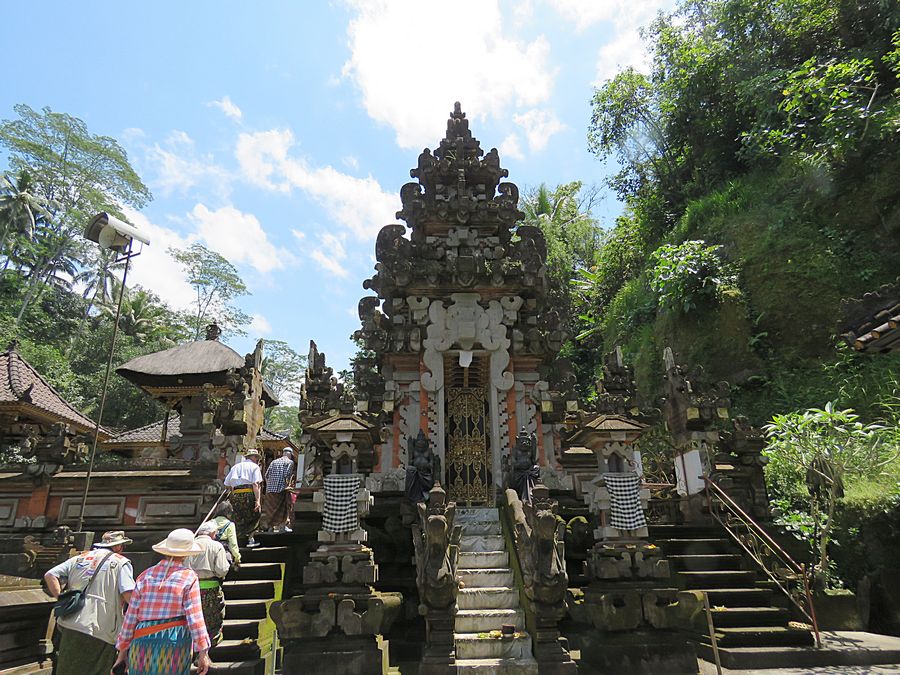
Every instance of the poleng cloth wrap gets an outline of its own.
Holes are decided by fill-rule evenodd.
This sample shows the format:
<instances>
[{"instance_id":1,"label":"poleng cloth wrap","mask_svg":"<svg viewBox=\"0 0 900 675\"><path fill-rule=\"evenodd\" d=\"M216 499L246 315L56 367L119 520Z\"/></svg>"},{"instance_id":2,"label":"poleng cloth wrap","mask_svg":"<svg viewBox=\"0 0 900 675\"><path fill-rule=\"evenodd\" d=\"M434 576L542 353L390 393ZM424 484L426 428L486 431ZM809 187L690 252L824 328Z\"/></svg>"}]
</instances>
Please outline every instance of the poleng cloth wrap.
<instances>
[{"instance_id":1,"label":"poleng cloth wrap","mask_svg":"<svg viewBox=\"0 0 900 675\"><path fill-rule=\"evenodd\" d=\"M610 526L622 530L634 530L646 526L646 519L640 502L640 478L635 472L616 472L602 474L610 499Z\"/></svg>"},{"instance_id":2,"label":"poleng cloth wrap","mask_svg":"<svg viewBox=\"0 0 900 675\"><path fill-rule=\"evenodd\" d=\"M323 530L334 533L351 532L359 528L359 520L356 500L358 495L360 478L358 474L335 474L324 477L325 502L323 516Z\"/></svg>"}]
</instances>

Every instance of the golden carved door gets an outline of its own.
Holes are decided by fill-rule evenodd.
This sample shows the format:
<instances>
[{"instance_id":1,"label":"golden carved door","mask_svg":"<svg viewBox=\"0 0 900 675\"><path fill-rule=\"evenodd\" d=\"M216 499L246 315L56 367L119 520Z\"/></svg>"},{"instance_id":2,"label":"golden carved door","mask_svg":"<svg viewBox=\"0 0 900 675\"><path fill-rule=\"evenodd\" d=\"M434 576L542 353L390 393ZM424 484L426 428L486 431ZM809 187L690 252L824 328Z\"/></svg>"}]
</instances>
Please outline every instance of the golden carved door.
<instances>
[{"instance_id":1,"label":"golden carved door","mask_svg":"<svg viewBox=\"0 0 900 675\"><path fill-rule=\"evenodd\" d=\"M488 445L489 433L486 392L484 387L465 387L449 387L447 391L447 456L448 498L460 504L474 505L487 504L491 497L491 463Z\"/></svg>"}]
</instances>

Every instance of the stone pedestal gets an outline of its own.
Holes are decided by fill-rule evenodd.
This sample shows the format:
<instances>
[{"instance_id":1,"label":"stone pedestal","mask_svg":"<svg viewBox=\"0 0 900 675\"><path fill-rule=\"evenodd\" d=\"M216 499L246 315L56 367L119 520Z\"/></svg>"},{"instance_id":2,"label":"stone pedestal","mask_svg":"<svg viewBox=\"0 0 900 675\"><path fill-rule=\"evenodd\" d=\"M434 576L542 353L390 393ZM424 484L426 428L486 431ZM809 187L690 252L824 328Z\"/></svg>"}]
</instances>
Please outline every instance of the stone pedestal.
<instances>
[{"instance_id":1,"label":"stone pedestal","mask_svg":"<svg viewBox=\"0 0 900 675\"><path fill-rule=\"evenodd\" d=\"M388 656L388 644L380 638L394 621L402 605L402 595L398 593L385 593L374 591L367 587L352 588L344 586L316 588L296 597L274 604L270 611L284 648L284 673L328 673L373 675L387 672Z\"/></svg>"}]
</instances>

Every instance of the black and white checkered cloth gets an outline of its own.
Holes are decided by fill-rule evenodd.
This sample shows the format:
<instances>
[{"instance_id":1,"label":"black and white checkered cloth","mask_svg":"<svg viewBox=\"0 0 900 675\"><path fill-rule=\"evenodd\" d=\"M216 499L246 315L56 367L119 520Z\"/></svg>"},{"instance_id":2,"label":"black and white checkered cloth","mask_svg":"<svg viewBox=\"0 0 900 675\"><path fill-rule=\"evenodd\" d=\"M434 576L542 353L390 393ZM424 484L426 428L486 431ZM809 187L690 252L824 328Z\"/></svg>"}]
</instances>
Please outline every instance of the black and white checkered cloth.
<instances>
[{"instance_id":1,"label":"black and white checkered cloth","mask_svg":"<svg viewBox=\"0 0 900 675\"><path fill-rule=\"evenodd\" d=\"M635 472L617 472L615 473L604 473L602 477L610 497L610 526L620 530L634 530L646 526L646 519L640 502L640 478Z\"/></svg>"},{"instance_id":2,"label":"black and white checkered cloth","mask_svg":"<svg viewBox=\"0 0 900 675\"><path fill-rule=\"evenodd\" d=\"M360 476L356 474L337 474L324 477L325 503L323 517L323 530L334 533L350 532L358 529L359 525L357 502L360 480Z\"/></svg>"}]
</instances>

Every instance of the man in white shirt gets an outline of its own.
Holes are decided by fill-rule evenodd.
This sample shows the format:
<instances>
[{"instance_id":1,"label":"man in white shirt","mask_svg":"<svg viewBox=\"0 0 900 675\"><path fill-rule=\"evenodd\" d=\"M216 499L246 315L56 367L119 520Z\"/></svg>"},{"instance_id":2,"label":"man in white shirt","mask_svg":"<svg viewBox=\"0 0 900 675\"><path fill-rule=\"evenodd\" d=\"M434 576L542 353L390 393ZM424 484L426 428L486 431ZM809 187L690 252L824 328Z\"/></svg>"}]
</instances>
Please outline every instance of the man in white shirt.
<instances>
[{"instance_id":1,"label":"man in white shirt","mask_svg":"<svg viewBox=\"0 0 900 675\"><path fill-rule=\"evenodd\" d=\"M261 484L263 480L259 466L260 452L256 449L247 449L244 454L243 458L232 467L224 481L224 485L232 491L229 500L233 508L235 525L239 542L248 542L248 546L252 547L257 545L253 536L259 526L261 511Z\"/></svg>"},{"instance_id":2,"label":"man in white shirt","mask_svg":"<svg viewBox=\"0 0 900 675\"><path fill-rule=\"evenodd\" d=\"M115 642L124 620L123 606L128 602L135 585L131 560L121 555L126 544L132 543L121 530L104 533L101 542L94 544L94 549L72 558L50 569L44 577L49 595L58 598L65 583L67 590L87 590L83 606L79 611L57 618L60 640L55 671L58 675L108 675L117 655Z\"/></svg>"},{"instance_id":3,"label":"man in white shirt","mask_svg":"<svg viewBox=\"0 0 900 675\"><path fill-rule=\"evenodd\" d=\"M221 584L230 568L224 546L213 538L217 531L216 523L208 520L199 527L194 541L203 549L201 553L188 557L184 561L184 565L194 570L199 578L201 605L208 634L214 647L222 638L222 627L225 615L225 599Z\"/></svg>"}]
</instances>

